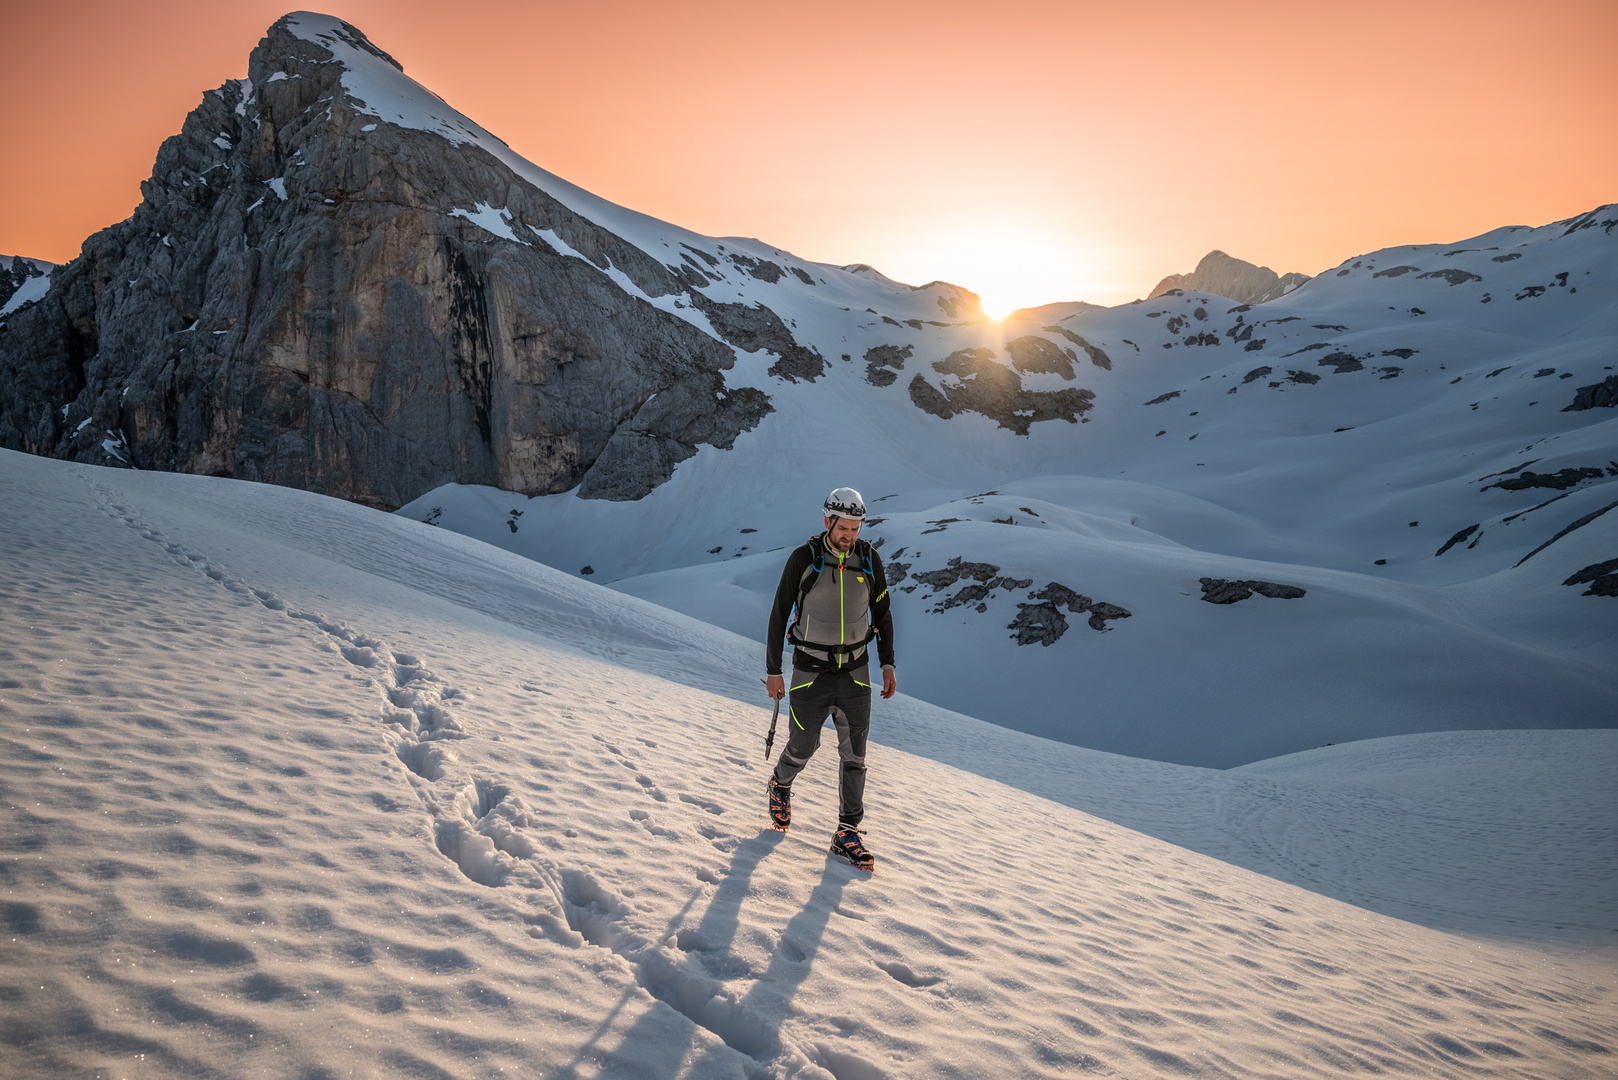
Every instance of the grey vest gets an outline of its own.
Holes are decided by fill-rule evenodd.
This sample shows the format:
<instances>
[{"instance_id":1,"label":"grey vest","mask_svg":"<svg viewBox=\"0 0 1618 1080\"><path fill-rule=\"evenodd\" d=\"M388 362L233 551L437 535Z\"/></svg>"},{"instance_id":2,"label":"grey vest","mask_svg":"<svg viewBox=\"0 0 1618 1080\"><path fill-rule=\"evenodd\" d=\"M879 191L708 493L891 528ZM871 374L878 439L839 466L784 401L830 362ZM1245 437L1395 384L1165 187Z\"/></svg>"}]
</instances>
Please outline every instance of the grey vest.
<instances>
[{"instance_id":1,"label":"grey vest","mask_svg":"<svg viewBox=\"0 0 1618 1080\"><path fill-rule=\"evenodd\" d=\"M838 559L836 552L824 547L825 555L819 573L810 565L801 582L797 617L787 638L798 649L820 662L843 668L862 658L872 637L869 616L871 577L854 549Z\"/></svg>"}]
</instances>

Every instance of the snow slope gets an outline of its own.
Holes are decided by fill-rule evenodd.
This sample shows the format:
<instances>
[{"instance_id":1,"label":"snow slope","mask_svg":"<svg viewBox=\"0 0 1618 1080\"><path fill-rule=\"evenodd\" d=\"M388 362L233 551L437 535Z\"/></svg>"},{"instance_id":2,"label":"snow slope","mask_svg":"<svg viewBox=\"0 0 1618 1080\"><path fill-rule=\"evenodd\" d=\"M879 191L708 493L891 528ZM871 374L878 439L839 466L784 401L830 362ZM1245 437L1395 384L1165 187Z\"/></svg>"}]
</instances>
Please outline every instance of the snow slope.
<instances>
[{"instance_id":1,"label":"snow slope","mask_svg":"<svg viewBox=\"0 0 1618 1080\"><path fill-rule=\"evenodd\" d=\"M155 1077L238 1075L961 1077L1235 1075L1606 1076L1618 1043L1613 994L1617 735L1609 731L1453 733L1327 747L1225 773L1118 757L1004 730L903 697L877 706L868 840L881 861L873 878L826 857L835 771L816 761L800 783L796 826L785 837L762 827L762 705L746 702L754 643L449 532L305 493L208 478L95 469L1 452L0 735L5 743L0 1031L8 1074ZM1314 892L1210 856L1209 852L1326 880Z\"/></svg>"}]
</instances>

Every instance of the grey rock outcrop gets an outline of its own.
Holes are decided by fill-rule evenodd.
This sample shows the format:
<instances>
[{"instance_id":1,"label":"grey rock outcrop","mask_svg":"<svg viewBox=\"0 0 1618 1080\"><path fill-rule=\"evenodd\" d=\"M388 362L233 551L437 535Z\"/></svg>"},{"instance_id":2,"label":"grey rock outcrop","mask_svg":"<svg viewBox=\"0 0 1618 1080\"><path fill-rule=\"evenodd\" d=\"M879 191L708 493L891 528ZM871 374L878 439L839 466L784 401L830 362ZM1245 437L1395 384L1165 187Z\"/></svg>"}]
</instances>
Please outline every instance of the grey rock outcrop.
<instances>
[{"instance_id":1,"label":"grey rock outcrop","mask_svg":"<svg viewBox=\"0 0 1618 1080\"><path fill-rule=\"evenodd\" d=\"M228 476L304 488L391 510L447 482L490 485L530 495L578 489L586 497L633 500L649 492L702 443L727 448L772 409L764 391L725 386L734 348L616 284L608 269L624 275L648 298L684 294L733 345L779 353L782 377L813 379L824 365L766 308L711 302L684 279L709 279L683 262L671 267L559 202L479 146L380 121L343 89L343 65L331 49L293 33L283 18L251 54L247 76L205 94L178 134L164 142L133 216L87 239L78 258L55 271L45 297L10 314L0 329L0 446L79 461ZM345 23L330 40L397 64ZM768 279L778 268L761 261L748 272ZM540 230L559 236L572 253L554 250Z\"/></svg>"},{"instance_id":2,"label":"grey rock outcrop","mask_svg":"<svg viewBox=\"0 0 1618 1080\"><path fill-rule=\"evenodd\" d=\"M1581 595L1590 596L1618 597L1618 558L1584 567L1562 582L1566 586L1586 584L1590 587Z\"/></svg>"},{"instance_id":3,"label":"grey rock outcrop","mask_svg":"<svg viewBox=\"0 0 1618 1080\"><path fill-rule=\"evenodd\" d=\"M1079 387L1051 391L1031 391L1023 388L1018 372L994 360L994 351L983 347L958 350L931 365L939 374L955 377L955 382L938 389L918 374L913 377L908 389L913 405L944 420L965 412L976 412L996 421L999 426L1026 436L1032 423L1056 419L1078 424L1079 418L1093 406L1094 392ZM1061 357L1055 346L1043 343Z\"/></svg>"},{"instance_id":4,"label":"grey rock outcrop","mask_svg":"<svg viewBox=\"0 0 1618 1080\"><path fill-rule=\"evenodd\" d=\"M1229 298L1243 304L1260 304L1284 295L1310 279L1309 275L1294 273L1279 275L1267 267L1257 266L1215 250L1206 255L1191 274L1172 274L1162 279L1149 295L1149 300L1174 290L1208 292Z\"/></svg>"},{"instance_id":5,"label":"grey rock outcrop","mask_svg":"<svg viewBox=\"0 0 1618 1080\"><path fill-rule=\"evenodd\" d=\"M1203 593L1202 600L1211 604L1226 605L1247 599L1255 593L1275 599L1296 599L1306 595L1306 590L1299 587L1258 580L1239 580L1204 577L1199 579Z\"/></svg>"},{"instance_id":6,"label":"grey rock outcrop","mask_svg":"<svg viewBox=\"0 0 1618 1080\"><path fill-rule=\"evenodd\" d=\"M1106 621L1133 617L1131 612L1119 606L1104 602L1095 601L1056 582L1049 582L1045 588L1029 594L1031 600L1041 601L1033 604L1018 603L1019 613L1007 628L1015 631L1011 636L1019 645L1040 644L1047 647L1060 639L1067 629L1067 620L1059 609L1065 607L1074 615L1089 614L1088 625L1098 633L1107 630Z\"/></svg>"},{"instance_id":7,"label":"grey rock outcrop","mask_svg":"<svg viewBox=\"0 0 1618 1080\"><path fill-rule=\"evenodd\" d=\"M898 371L903 370L905 361L912 356L913 346L878 345L871 348L863 355L867 365L866 380L874 386L891 386L898 378Z\"/></svg>"},{"instance_id":8,"label":"grey rock outcrop","mask_svg":"<svg viewBox=\"0 0 1618 1080\"><path fill-rule=\"evenodd\" d=\"M1574 402L1560 410L1564 412L1582 411L1594 408L1609 408L1618 407L1618 375L1606 377L1602 382L1577 388Z\"/></svg>"}]
</instances>

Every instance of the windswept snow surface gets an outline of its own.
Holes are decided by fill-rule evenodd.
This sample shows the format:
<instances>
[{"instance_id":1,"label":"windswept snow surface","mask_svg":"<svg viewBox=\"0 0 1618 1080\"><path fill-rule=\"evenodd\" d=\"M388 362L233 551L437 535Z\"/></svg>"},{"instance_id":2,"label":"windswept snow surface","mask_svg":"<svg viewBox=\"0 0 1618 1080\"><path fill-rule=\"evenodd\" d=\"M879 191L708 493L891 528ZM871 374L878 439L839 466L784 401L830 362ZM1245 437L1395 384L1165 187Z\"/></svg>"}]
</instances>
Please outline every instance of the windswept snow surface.
<instances>
[{"instance_id":1,"label":"windswept snow surface","mask_svg":"<svg viewBox=\"0 0 1618 1080\"><path fill-rule=\"evenodd\" d=\"M1618 743L1613 731L1461 732L1326 747L1225 772L1122 758L1009 731L903 697L876 706L867 838L880 862L868 877L826 855L836 770L817 758L800 781L791 833L764 827L761 737L769 711L751 702L756 643L446 531L302 492L200 477L107 470L0 452L0 658L3 967L0 1024L7 1074L140 1077L345 1075L758 1077L1253 1076L1607 1077L1618 1049L1613 771ZM1314 891L1234 865L1263 863Z\"/></svg>"}]
</instances>

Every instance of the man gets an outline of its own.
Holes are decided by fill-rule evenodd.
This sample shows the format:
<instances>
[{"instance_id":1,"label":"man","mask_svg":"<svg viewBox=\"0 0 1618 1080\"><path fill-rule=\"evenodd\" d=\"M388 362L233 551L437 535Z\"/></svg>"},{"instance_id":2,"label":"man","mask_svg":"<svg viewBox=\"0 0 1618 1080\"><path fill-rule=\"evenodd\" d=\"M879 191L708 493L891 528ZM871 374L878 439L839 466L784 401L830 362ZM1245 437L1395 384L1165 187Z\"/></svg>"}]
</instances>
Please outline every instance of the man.
<instances>
[{"instance_id":1,"label":"man","mask_svg":"<svg viewBox=\"0 0 1618 1080\"><path fill-rule=\"evenodd\" d=\"M871 700L867 645L876 641L882 672L882 698L891 698L896 691L892 622L883 566L874 548L858 536L867 511L862 496L852 488L837 487L823 504L825 531L792 552L782 574L771 613L766 648L766 691L777 702L789 691L782 677L782 637L794 645L789 707L789 739L778 760L769 783L769 811L774 827L784 832L790 825L790 787L819 745L822 726L830 713L837 728L841 766L839 819L830 850L861 870L872 871L874 859L861 842L859 829L864 813L865 759Z\"/></svg>"}]
</instances>

